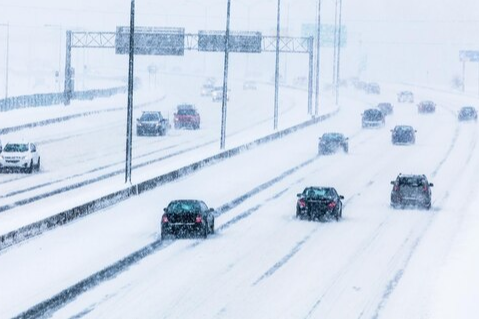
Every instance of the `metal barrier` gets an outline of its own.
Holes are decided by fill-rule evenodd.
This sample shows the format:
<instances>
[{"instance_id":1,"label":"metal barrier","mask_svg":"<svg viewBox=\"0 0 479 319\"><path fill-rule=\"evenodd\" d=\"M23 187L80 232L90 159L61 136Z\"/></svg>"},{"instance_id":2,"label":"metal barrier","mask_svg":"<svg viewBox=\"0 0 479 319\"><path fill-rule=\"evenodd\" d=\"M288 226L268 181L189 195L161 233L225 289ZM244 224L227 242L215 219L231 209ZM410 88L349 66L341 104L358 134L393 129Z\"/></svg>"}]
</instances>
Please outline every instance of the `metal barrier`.
<instances>
[{"instance_id":1,"label":"metal barrier","mask_svg":"<svg viewBox=\"0 0 479 319\"><path fill-rule=\"evenodd\" d=\"M64 93L41 93L39 94L23 95L21 96L9 97L5 99L0 99L0 112L1 112L30 107L36 107L58 105L65 102ZM73 92L72 99L81 100L90 100L101 97L109 97L117 94L126 92L127 86L120 86L122 87L117 87L102 89L98 89Z\"/></svg>"}]
</instances>

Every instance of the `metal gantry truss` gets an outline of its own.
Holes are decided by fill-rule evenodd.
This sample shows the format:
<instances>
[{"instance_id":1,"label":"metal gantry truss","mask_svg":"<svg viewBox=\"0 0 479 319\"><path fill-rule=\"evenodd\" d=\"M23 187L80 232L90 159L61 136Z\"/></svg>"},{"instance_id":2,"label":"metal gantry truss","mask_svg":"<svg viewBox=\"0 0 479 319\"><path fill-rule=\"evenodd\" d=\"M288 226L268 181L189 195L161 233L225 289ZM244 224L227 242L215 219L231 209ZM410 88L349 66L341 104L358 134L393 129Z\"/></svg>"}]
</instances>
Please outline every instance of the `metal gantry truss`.
<instances>
[{"instance_id":1,"label":"metal gantry truss","mask_svg":"<svg viewBox=\"0 0 479 319\"><path fill-rule=\"evenodd\" d=\"M65 104L69 103L73 89L72 84L71 51L72 48L101 48L110 49L115 48L116 32L94 32L72 31L67 31L66 44L65 82L65 88L64 92L65 98ZM312 87L313 65L313 37L280 37L279 42L279 52L284 53L298 53L309 54L308 92L308 113L311 114L312 110ZM276 36L262 36L262 52L276 52ZM185 50L198 51L198 34L193 34L189 33L185 35Z\"/></svg>"}]
</instances>

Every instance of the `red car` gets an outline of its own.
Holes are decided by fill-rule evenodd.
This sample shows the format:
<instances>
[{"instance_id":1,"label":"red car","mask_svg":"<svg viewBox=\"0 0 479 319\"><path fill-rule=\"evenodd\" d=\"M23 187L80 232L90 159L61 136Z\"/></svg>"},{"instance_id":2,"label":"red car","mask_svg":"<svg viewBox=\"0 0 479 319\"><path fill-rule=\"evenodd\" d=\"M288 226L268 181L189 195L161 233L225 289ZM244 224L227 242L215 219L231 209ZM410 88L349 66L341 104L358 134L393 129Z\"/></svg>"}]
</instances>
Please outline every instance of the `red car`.
<instances>
[{"instance_id":1,"label":"red car","mask_svg":"<svg viewBox=\"0 0 479 319\"><path fill-rule=\"evenodd\" d=\"M174 125L175 129L185 128L198 129L200 128L200 123L201 119L199 114L193 105L184 104L179 106L178 104L177 111L174 115Z\"/></svg>"}]
</instances>

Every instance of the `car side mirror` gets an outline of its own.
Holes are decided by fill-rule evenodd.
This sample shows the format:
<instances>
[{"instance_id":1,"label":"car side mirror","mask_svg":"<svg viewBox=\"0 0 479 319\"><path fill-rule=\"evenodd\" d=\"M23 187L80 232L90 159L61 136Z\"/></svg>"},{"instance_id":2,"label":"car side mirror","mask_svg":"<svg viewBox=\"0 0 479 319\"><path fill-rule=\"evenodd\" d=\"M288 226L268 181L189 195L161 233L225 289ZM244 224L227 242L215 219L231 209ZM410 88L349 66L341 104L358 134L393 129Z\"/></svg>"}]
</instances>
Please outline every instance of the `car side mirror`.
<instances>
[{"instance_id":1,"label":"car side mirror","mask_svg":"<svg viewBox=\"0 0 479 319\"><path fill-rule=\"evenodd\" d=\"M298 193L297 196L299 198L303 195L300 193Z\"/></svg>"},{"instance_id":2,"label":"car side mirror","mask_svg":"<svg viewBox=\"0 0 479 319\"><path fill-rule=\"evenodd\" d=\"M138 119L137 117L136 121L140 121L139 117Z\"/></svg>"},{"instance_id":3,"label":"car side mirror","mask_svg":"<svg viewBox=\"0 0 479 319\"><path fill-rule=\"evenodd\" d=\"M209 211L210 212L214 212L214 208L209 208L208 212Z\"/></svg>"},{"instance_id":4,"label":"car side mirror","mask_svg":"<svg viewBox=\"0 0 479 319\"><path fill-rule=\"evenodd\" d=\"M395 181L391 181L390 184L394 185L395 183Z\"/></svg>"},{"instance_id":5,"label":"car side mirror","mask_svg":"<svg viewBox=\"0 0 479 319\"><path fill-rule=\"evenodd\" d=\"M342 195L339 196L340 199L344 199L344 196Z\"/></svg>"},{"instance_id":6,"label":"car side mirror","mask_svg":"<svg viewBox=\"0 0 479 319\"><path fill-rule=\"evenodd\" d=\"M414 130L414 132L417 132L417 130Z\"/></svg>"},{"instance_id":7,"label":"car side mirror","mask_svg":"<svg viewBox=\"0 0 479 319\"><path fill-rule=\"evenodd\" d=\"M345 140L349 140L349 137L346 137Z\"/></svg>"},{"instance_id":8,"label":"car side mirror","mask_svg":"<svg viewBox=\"0 0 479 319\"><path fill-rule=\"evenodd\" d=\"M433 183L429 183L429 186L432 187L435 185Z\"/></svg>"},{"instance_id":9,"label":"car side mirror","mask_svg":"<svg viewBox=\"0 0 479 319\"><path fill-rule=\"evenodd\" d=\"M167 211L167 208L163 208L163 210L166 214Z\"/></svg>"}]
</instances>

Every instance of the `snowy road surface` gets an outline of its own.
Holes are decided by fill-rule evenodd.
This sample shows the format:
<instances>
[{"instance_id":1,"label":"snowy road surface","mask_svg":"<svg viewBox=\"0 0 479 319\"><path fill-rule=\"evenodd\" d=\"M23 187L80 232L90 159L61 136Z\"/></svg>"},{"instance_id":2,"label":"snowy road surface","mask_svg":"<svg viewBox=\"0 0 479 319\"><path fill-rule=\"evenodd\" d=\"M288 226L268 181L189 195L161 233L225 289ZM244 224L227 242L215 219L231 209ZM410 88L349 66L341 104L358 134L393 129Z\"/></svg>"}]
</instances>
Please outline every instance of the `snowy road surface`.
<instances>
[{"instance_id":1,"label":"snowy road surface","mask_svg":"<svg viewBox=\"0 0 479 319\"><path fill-rule=\"evenodd\" d=\"M159 250L115 277L86 292L54 313L53 318L424 318L448 318L466 305L472 312L469 291L445 291L457 273L449 273L459 268L477 282L474 268L455 263L453 249L457 255L465 240L477 238L471 227L477 227L477 199L479 188L479 150L477 146L478 130L474 123L461 124L456 121L455 110L471 101L467 97L415 88L419 99L433 98L439 106L433 115L418 115L414 104L395 104L395 114L388 118L386 128L361 130L359 115L368 103L373 104L383 99L392 100L398 87L392 87L379 97L357 95L357 100L344 103L337 117L278 141L263 146L197 173L27 242L0 255L0 281L5 288L0 291L0 308L7 318L16 315L157 239L160 213L170 200L180 198L200 198L213 207L218 207L295 167L299 168L216 219L217 233L206 240L186 239L165 242ZM322 223L296 220L294 216L296 195L307 185L332 185L344 196L343 221ZM400 173L425 173L433 184L433 206L431 210L394 210L389 207L390 183ZM350 153L317 158L317 137L325 131L340 131L350 137ZM412 124L417 130L417 144L412 146L391 146L389 129L396 124ZM463 309L459 318L472 318ZM448 305L443 302L452 296L454 302ZM477 257L469 262L478 265Z\"/></svg>"}]
</instances>

